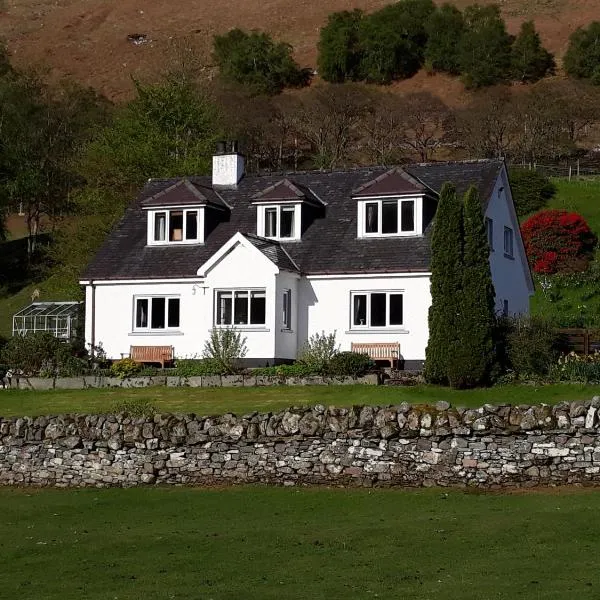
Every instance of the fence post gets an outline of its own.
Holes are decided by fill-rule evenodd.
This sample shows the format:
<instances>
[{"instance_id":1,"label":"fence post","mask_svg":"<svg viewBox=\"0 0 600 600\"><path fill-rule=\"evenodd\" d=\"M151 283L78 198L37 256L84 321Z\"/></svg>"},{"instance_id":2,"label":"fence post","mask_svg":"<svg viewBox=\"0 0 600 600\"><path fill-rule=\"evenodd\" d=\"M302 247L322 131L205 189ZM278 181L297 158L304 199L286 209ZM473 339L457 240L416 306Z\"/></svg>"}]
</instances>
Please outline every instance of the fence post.
<instances>
[{"instance_id":1,"label":"fence post","mask_svg":"<svg viewBox=\"0 0 600 600\"><path fill-rule=\"evenodd\" d=\"M568 180L571 181L572 173L572 166L570 165L569 164Z\"/></svg>"},{"instance_id":2,"label":"fence post","mask_svg":"<svg viewBox=\"0 0 600 600\"><path fill-rule=\"evenodd\" d=\"M581 160L577 159L577 177L581 176L580 175L580 161Z\"/></svg>"}]
</instances>

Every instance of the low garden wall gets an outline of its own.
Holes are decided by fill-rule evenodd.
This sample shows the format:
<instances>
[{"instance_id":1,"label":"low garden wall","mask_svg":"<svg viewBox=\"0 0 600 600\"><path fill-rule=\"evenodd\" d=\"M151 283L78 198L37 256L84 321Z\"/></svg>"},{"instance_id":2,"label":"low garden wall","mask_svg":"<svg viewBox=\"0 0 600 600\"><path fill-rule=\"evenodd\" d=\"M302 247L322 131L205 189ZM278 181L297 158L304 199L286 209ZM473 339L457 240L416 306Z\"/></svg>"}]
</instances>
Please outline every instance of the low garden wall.
<instances>
[{"instance_id":1,"label":"low garden wall","mask_svg":"<svg viewBox=\"0 0 600 600\"><path fill-rule=\"evenodd\" d=\"M88 376L57 378L46 378L36 377L22 378L13 381L13 387L36 390L40 391L54 389L118 388L140 388L152 386L187 387L248 387L282 385L353 385L358 384L377 385L379 381L378 376L375 372L358 378L339 376L328 377L320 376L286 377L253 375L249 374L196 376L183 377L179 376L140 376L124 378L101 376Z\"/></svg>"},{"instance_id":2,"label":"low garden wall","mask_svg":"<svg viewBox=\"0 0 600 600\"><path fill-rule=\"evenodd\" d=\"M454 409L442 401L431 407L417 407L407 404L391 407L293 408L273 414L225 415L213 417L165 414L136 418L125 415L70 415L9 418L0 419L0 484L46 486L132 486L144 484L214 484L260 482L285 485L319 484L357 486L470 486L487 488L600 482L600 396L590 401L552 406L485 406L478 409Z\"/></svg>"}]
</instances>

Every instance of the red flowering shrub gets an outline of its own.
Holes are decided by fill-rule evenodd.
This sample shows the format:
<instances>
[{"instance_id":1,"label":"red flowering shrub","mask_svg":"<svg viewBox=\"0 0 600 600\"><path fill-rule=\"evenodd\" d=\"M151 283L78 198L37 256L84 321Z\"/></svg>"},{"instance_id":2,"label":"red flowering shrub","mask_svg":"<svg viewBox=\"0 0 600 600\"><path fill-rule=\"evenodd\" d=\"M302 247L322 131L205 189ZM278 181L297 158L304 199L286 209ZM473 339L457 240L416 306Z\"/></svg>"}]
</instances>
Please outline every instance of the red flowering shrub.
<instances>
[{"instance_id":1,"label":"red flowering shrub","mask_svg":"<svg viewBox=\"0 0 600 600\"><path fill-rule=\"evenodd\" d=\"M581 215L563 210L545 210L535 214L522 224L521 230L526 252L531 266L534 271L541 274L568 273L583 271L588 267L598 240Z\"/></svg>"}]
</instances>

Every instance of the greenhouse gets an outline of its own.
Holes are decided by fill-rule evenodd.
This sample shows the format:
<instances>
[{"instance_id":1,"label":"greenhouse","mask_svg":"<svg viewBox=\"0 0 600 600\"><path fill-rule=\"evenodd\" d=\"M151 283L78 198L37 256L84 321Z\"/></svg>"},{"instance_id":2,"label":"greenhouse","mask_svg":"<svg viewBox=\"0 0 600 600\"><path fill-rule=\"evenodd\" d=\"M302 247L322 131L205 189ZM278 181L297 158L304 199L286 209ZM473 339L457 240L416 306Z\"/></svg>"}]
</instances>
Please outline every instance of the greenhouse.
<instances>
[{"instance_id":1,"label":"greenhouse","mask_svg":"<svg viewBox=\"0 0 600 600\"><path fill-rule=\"evenodd\" d=\"M76 334L78 321L82 308L82 302L35 302L21 310L13 316L13 335L23 335L42 331L51 333L58 338L68 340L74 338Z\"/></svg>"}]
</instances>

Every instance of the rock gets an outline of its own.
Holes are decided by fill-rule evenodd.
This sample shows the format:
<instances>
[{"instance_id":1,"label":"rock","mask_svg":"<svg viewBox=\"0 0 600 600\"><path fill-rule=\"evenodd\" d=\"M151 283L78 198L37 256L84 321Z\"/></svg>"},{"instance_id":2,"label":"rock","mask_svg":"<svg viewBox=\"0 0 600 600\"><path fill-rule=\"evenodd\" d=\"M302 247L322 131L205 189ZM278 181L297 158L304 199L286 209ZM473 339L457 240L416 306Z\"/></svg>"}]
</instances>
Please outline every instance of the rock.
<instances>
[{"instance_id":1,"label":"rock","mask_svg":"<svg viewBox=\"0 0 600 600\"><path fill-rule=\"evenodd\" d=\"M443 411L447 411L450 407L451 406L449 402L445 401L438 401L434 403L434 408L438 411L442 412Z\"/></svg>"},{"instance_id":2,"label":"rock","mask_svg":"<svg viewBox=\"0 0 600 600\"><path fill-rule=\"evenodd\" d=\"M299 430L299 424L301 416L295 413L285 412L282 418L281 424L282 428L286 434L296 434Z\"/></svg>"},{"instance_id":3,"label":"rock","mask_svg":"<svg viewBox=\"0 0 600 600\"><path fill-rule=\"evenodd\" d=\"M322 427L322 423L320 418L315 415L311 413L307 413L299 420L298 427L299 432L303 435L312 436L316 435Z\"/></svg>"},{"instance_id":4,"label":"rock","mask_svg":"<svg viewBox=\"0 0 600 600\"><path fill-rule=\"evenodd\" d=\"M588 429L592 429L594 426L597 410L597 408L591 405L587 412L585 422L585 428Z\"/></svg>"},{"instance_id":5,"label":"rock","mask_svg":"<svg viewBox=\"0 0 600 600\"><path fill-rule=\"evenodd\" d=\"M64 429L65 431L64 425L58 422L50 422L45 429L44 436L49 439L55 440L64 435Z\"/></svg>"},{"instance_id":6,"label":"rock","mask_svg":"<svg viewBox=\"0 0 600 600\"><path fill-rule=\"evenodd\" d=\"M108 446L111 450L118 450L122 448L123 442L123 438L122 434L118 433L110 437L107 442Z\"/></svg>"}]
</instances>

